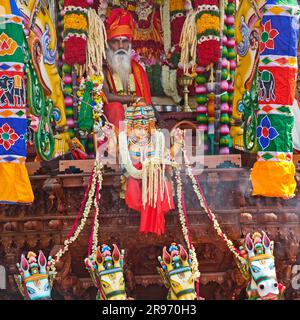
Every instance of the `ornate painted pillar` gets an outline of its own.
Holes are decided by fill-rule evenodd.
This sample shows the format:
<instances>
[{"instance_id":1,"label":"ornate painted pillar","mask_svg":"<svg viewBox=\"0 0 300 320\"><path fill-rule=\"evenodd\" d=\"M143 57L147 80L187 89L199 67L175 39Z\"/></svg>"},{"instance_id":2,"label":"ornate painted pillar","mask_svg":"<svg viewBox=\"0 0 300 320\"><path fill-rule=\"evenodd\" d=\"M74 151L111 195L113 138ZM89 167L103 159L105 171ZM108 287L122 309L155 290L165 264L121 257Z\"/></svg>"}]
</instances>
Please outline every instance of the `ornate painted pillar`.
<instances>
[{"instance_id":1,"label":"ornate painted pillar","mask_svg":"<svg viewBox=\"0 0 300 320\"><path fill-rule=\"evenodd\" d=\"M256 134L257 132L258 148L257 161L254 165L251 175L251 179L253 187L253 195L259 195L269 197L276 197L289 198L294 196L296 185L295 176L295 168L292 160L293 156L292 130L294 122L294 117L292 111L292 107L295 96L297 69L297 47L299 24L299 18L298 14L299 8L297 0L268 0L266 3L262 20L262 26L260 42L259 79L259 107Z\"/></svg>"}]
</instances>

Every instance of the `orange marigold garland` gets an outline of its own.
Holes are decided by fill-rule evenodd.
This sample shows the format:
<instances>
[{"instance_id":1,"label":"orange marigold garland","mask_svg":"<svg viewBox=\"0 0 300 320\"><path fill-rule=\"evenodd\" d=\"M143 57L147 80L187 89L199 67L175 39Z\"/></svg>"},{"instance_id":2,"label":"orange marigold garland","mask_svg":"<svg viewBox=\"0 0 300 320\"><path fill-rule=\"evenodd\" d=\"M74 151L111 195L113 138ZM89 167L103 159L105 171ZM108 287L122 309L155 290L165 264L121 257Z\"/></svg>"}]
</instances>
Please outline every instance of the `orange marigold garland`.
<instances>
[{"instance_id":1,"label":"orange marigold garland","mask_svg":"<svg viewBox=\"0 0 300 320\"><path fill-rule=\"evenodd\" d=\"M218 62L220 57L220 19L219 0L195 0L195 8L197 11L196 19L197 31L197 39L198 43L197 48L198 61L198 65L206 67L211 64L214 64Z\"/></svg>"}]
</instances>

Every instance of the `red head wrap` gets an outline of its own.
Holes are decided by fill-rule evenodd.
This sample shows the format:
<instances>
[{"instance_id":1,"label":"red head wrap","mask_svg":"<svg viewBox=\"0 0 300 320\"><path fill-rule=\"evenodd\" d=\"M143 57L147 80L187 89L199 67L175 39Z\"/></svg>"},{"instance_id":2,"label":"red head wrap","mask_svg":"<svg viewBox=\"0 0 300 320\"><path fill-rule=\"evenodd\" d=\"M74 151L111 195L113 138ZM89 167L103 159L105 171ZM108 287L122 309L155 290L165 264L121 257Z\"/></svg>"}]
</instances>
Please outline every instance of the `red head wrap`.
<instances>
[{"instance_id":1,"label":"red head wrap","mask_svg":"<svg viewBox=\"0 0 300 320\"><path fill-rule=\"evenodd\" d=\"M114 38L124 36L124 37L128 37L130 41L132 40L133 30L135 26L135 23L130 12L120 8L117 8L112 10L109 17L106 22L107 36L108 40L110 40Z\"/></svg>"}]
</instances>

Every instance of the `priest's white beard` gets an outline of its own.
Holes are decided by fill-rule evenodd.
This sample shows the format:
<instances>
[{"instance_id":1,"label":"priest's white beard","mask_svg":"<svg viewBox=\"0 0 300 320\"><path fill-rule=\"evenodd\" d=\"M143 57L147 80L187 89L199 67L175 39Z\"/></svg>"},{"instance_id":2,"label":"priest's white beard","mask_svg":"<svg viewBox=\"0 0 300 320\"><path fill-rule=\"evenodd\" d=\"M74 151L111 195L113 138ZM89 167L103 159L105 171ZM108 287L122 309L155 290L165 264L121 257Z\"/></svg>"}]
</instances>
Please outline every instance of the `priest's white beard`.
<instances>
[{"instance_id":1,"label":"priest's white beard","mask_svg":"<svg viewBox=\"0 0 300 320\"><path fill-rule=\"evenodd\" d=\"M107 51L107 61L113 72L114 73L118 74L121 79L123 86L124 91L127 91L129 75L130 75L132 71L131 66L131 50L132 52L131 45L130 46L127 52L125 49L120 49L114 52L110 47Z\"/></svg>"}]
</instances>

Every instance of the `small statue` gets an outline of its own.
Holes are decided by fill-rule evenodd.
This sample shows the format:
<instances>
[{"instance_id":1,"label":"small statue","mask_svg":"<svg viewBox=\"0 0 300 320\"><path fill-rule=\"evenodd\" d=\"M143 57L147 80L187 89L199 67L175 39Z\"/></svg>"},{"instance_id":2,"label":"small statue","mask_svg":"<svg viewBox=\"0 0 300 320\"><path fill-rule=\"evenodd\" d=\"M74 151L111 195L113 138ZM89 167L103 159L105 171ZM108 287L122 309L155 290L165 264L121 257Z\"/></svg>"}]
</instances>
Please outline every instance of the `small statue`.
<instances>
[{"instance_id":1,"label":"small statue","mask_svg":"<svg viewBox=\"0 0 300 320\"><path fill-rule=\"evenodd\" d=\"M155 5L154 0L137 0L136 3L136 7L133 13L134 20L136 21L136 27L133 34L133 48L141 57L144 61L147 66L156 64L160 61L164 53L163 31L162 30L161 16L159 7Z\"/></svg>"},{"instance_id":2,"label":"small statue","mask_svg":"<svg viewBox=\"0 0 300 320\"><path fill-rule=\"evenodd\" d=\"M152 107L143 103L139 103L131 106L126 109L125 120L126 129L119 134L119 144L121 160L121 164L124 169L124 174L127 179L125 201L129 208L133 209L141 213L140 232L146 233L153 232L160 236L164 231L165 224L164 215L169 211L174 209L174 204L172 192L171 167L174 163L171 158L180 151L182 145L183 137L181 130L176 130L175 135L175 143L170 153L165 146L165 136L160 130L156 128L156 118Z\"/></svg>"}]
</instances>

